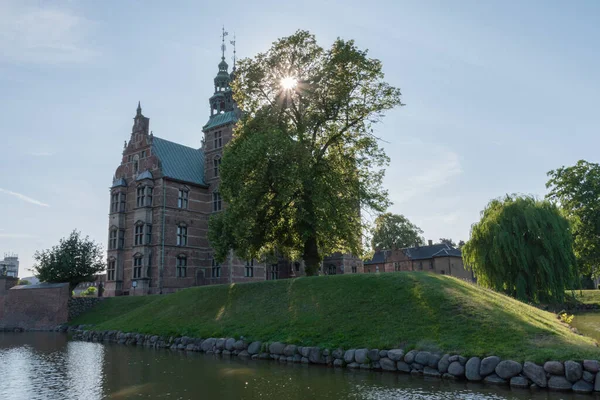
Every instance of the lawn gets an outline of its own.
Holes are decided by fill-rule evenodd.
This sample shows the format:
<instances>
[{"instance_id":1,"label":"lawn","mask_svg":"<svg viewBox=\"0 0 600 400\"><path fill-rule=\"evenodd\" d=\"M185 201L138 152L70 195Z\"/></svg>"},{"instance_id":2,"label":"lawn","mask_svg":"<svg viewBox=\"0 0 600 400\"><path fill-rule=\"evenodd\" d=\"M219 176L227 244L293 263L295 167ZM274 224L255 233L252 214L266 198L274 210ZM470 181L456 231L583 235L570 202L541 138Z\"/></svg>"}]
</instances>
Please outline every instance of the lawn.
<instances>
[{"instance_id":1,"label":"lawn","mask_svg":"<svg viewBox=\"0 0 600 400\"><path fill-rule=\"evenodd\" d=\"M94 324L96 329L158 334L163 336L182 335L197 337L244 337L248 340L279 341L301 345L334 348L364 347L386 349L401 347L408 350L413 348L480 356L495 355L520 361L537 361L600 358L600 351L589 338L576 335L558 321L554 315L497 293L454 278L435 274L402 272L393 273L325 276L253 283L209 286L186 289L171 295L140 297L124 297L108 299L91 311L74 320L71 324Z\"/></svg>"},{"instance_id":2,"label":"lawn","mask_svg":"<svg viewBox=\"0 0 600 400\"><path fill-rule=\"evenodd\" d=\"M600 305L600 290L576 290L575 292L567 291L567 297L571 297L574 292L575 296L575 301L585 304L595 304Z\"/></svg>"}]
</instances>

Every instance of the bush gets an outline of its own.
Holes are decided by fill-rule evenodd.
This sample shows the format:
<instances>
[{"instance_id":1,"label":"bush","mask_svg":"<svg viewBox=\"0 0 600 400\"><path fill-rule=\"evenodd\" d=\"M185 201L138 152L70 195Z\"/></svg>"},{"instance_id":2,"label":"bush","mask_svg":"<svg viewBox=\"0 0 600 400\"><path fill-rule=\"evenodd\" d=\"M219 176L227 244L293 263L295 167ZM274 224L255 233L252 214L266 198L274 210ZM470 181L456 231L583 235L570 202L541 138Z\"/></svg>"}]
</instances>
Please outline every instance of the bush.
<instances>
[{"instance_id":1,"label":"bush","mask_svg":"<svg viewBox=\"0 0 600 400\"><path fill-rule=\"evenodd\" d=\"M89 287L84 291L80 294L83 296L90 297L96 296L97 291L96 287L90 286L92 287Z\"/></svg>"}]
</instances>

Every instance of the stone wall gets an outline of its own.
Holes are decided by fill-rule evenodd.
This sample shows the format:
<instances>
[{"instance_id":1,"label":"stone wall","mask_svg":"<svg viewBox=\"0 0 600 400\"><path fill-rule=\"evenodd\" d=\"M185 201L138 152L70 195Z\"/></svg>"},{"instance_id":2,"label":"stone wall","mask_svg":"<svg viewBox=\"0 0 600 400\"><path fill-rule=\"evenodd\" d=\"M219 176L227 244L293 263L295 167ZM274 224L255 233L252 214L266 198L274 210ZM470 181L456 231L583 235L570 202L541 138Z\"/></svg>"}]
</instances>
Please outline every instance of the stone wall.
<instances>
[{"instance_id":1,"label":"stone wall","mask_svg":"<svg viewBox=\"0 0 600 400\"><path fill-rule=\"evenodd\" d=\"M101 331L83 330L84 327L69 327L69 330L75 332L74 339L98 342L112 342L128 345L135 345L153 348L164 348L176 351L188 351L219 355L227 357L234 356L256 359L273 360L282 363L297 363L323 365L338 368L377 370L450 380L480 382L491 385L500 385L530 390L547 389L555 391L571 391L577 393L600 393L600 364L599 360L567 361L549 361L541 365L530 362L521 363L492 356L483 358L477 357L465 357L455 354L445 354L413 350L406 352L402 349L369 349L365 348L349 349L324 349L317 347L306 347L276 342L247 341L242 339L226 338L218 338L164 337L116 331ZM59 327L60 331L66 327Z\"/></svg>"},{"instance_id":2,"label":"stone wall","mask_svg":"<svg viewBox=\"0 0 600 400\"><path fill-rule=\"evenodd\" d=\"M44 284L16 286L5 292L3 301L4 305L3 310L3 315L0 321L0 328L7 329L26 329L31 330L44 329L48 329L57 325L68 322L68 300L70 297L69 287L68 283Z\"/></svg>"},{"instance_id":3,"label":"stone wall","mask_svg":"<svg viewBox=\"0 0 600 400\"><path fill-rule=\"evenodd\" d=\"M104 298L90 297L73 297L68 300L68 319L69 321L75 318L81 314L89 310L97 305Z\"/></svg>"},{"instance_id":4,"label":"stone wall","mask_svg":"<svg viewBox=\"0 0 600 400\"><path fill-rule=\"evenodd\" d=\"M5 300L9 290L13 287L17 285L19 279L14 277L0 276L0 325L4 319L4 313L5 309L4 308Z\"/></svg>"}]
</instances>

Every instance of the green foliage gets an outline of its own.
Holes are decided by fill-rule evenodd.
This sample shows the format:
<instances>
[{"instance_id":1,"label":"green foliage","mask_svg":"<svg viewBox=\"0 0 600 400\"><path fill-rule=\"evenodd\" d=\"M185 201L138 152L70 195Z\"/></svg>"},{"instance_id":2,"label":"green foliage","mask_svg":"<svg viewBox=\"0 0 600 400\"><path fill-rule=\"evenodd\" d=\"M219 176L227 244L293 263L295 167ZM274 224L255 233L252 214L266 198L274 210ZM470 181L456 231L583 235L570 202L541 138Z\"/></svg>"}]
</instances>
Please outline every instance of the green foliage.
<instances>
[{"instance_id":1,"label":"green foliage","mask_svg":"<svg viewBox=\"0 0 600 400\"><path fill-rule=\"evenodd\" d=\"M97 293L97 291L96 287L91 286L89 287L81 293L82 296L91 297L95 297Z\"/></svg>"},{"instance_id":2,"label":"green foliage","mask_svg":"<svg viewBox=\"0 0 600 400\"><path fill-rule=\"evenodd\" d=\"M480 285L506 293L523 301L532 302L563 302L565 288L571 285L574 277L573 268L575 261L572 248L572 239L567 221L560 213L556 206L547 201L538 201L531 197L519 196L506 196L505 198L492 200L482 212L482 220L472 226L471 237L462 250L465 264L473 269Z\"/></svg>"},{"instance_id":3,"label":"green foliage","mask_svg":"<svg viewBox=\"0 0 600 400\"><path fill-rule=\"evenodd\" d=\"M598 350L591 339L573 333L557 319L556 314L544 311L487 289L450 277L435 274L402 272L392 273L335 275L228 285L215 285L186 289L170 295L126 296L106 299L97 306L73 320L71 324L94 324L96 329L174 336L205 337L244 337L247 341L259 340L266 342L278 341L304 346L319 346L323 348L396 348L400 345L407 350L414 348L456 353L467 356L497 355L507 359L537 361L597 358ZM348 293L352 293L351 314L339 311L348 308Z\"/></svg>"},{"instance_id":4,"label":"green foliage","mask_svg":"<svg viewBox=\"0 0 600 400\"><path fill-rule=\"evenodd\" d=\"M31 284L30 281L22 279L21 278L18 282L18 285L29 285Z\"/></svg>"},{"instance_id":5,"label":"green foliage","mask_svg":"<svg viewBox=\"0 0 600 400\"><path fill-rule=\"evenodd\" d=\"M457 246L455 242L451 239L447 238L440 238L439 241L440 244L445 244L454 248L458 247Z\"/></svg>"},{"instance_id":6,"label":"green foliage","mask_svg":"<svg viewBox=\"0 0 600 400\"><path fill-rule=\"evenodd\" d=\"M328 50L317 45L315 37L306 31L299 31L292 35L278 40L267 52L239 62L233 84L234 99L245 114L237 125L234 138L225 149L222 161L220 192L227 205L226 210L210 219L209 237L218 259L223 260L232 247L238 255L246 258L277 254L292 259L303 257L308 275L316 273L323 256L338 251L360 255L362 251L362 234L365 227L359 213L360 208L382 211L388 205L387 194L382 188L383 168L389 161L373 133L372 125L382 118L383 112L400 105L400 90L384 82L381 61L367 57L367 52L357 48L353 41L337 39ZM287 88L281 84L284 78L294 78L298 84Z\"/></svg>"},{"instance_id":7,"label":"green foliage","mask_svg":"<svg viewBox=\"0 0 600 400\"><path fill-rule=\"evenodd\" d=\"M600 164L579 160L575 166L563 167L548 172L549 179L545 186L550 190L546 198L559 202L560 206L571 223L574 240L574 250L577 261L577 266L580 274L587 275L600 276L600 223L600 208L597 201L600 197Z\"/></svg>"},{"instance_id":8,"label":"green foliage","mask_svg":"<svg viewBox=\"0 0 600 400\"><path fill-rule=\"evenodd\" d=\"M59 244L49 249L41 251L36 251L34 258L36 262L32 269L36 277L42 282L56 283L65 282L69 283L71 293L78 283L93 281L94 275L104 270L103 253L102 247L88 237L82 238L79 231L74 230L69 237L60 239Z\"/></svg>"},{"instance_id":9,"label":"green foliage","mask_svg":"<svg viewBox=\"0 0 600 400\"><path fill-rule=\"evenodd\" d=\"M462 249L465 244L465 241L464 240L460 240L458 244L458 249L459 249L463 250Z\"/></svg>"},{"instance_id":10,"label":"green foliage","mask_svg":"<svg viewBox=\"0 0 600 400\"><path fill-rule=\"evenodd\" d=\"M378 216L375 221L375 226L372 233L372 239L371 243L373 250L392 249L402 248L415 246L415 244L424 244L424 240L422 236L423 232L421 229L412 223L403 215L389 213L385 213Z\"/></svg>"}]
</instances>

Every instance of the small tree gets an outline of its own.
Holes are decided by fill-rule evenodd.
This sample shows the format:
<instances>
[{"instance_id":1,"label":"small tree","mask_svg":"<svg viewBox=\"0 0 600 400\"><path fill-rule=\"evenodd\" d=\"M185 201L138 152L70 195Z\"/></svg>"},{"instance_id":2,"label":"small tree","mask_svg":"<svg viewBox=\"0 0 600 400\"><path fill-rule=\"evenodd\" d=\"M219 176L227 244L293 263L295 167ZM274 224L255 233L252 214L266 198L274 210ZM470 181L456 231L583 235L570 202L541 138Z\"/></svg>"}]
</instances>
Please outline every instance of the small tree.
<instances>
[{"instance_id":1,"label":"small tree","mask_svg":"<svg viewBox=\"0 0 600 400\"><path fill-rule=\"evenodd\" d=\"M451 239L447 238L440 238L439 241L440 244L445 244L451 247L456 248L457 246L455 242Z\"/></svg>"},{"instance_id":2,"label":"small tree","mask_svg":"<svg viewBox=\"0 0 600 400\"><path fill-rule=\"evenodd\" d=\"M420 245L425 242L422 236L423 232L421 229L412 223L403 215L388 213L377 216L375 222L375 226L372 233L372 240L371 242L373 250L391 249L409 247L419 244Z\"/></svg>"},{"instance_id":3,"label":"small tree","mask_svg":"<svg viewBox=\"0 0 600 400\"><path fill-rule=\"evenodd\" d=\"M103 260L103 251L101 245L97 244L88 237L82 238L79 232L75 230L66 238L62 238L58 245L46 250L36 252L34 256L36 263L32 269L36 277L42 282L55 283L68 282L70 287L70 293L79 283L93 281L94 275L104 270L105 266Z\"/></svg>"},{"instance_id":4,"label":"small tree","mask_svg":"<svg viewBox=\"0 0 600 400\"><path fill-rule=\"evenodd\" d=\"M91 286L89 287L81 293L82 296L89 297L95 297L97 292L97 291L96 287Z\"/></svg>"},{"instance_id":5,"label":"small tree","mask_svg":"<svg viewBox=\"0 0 600 400\"><path fill-rule=\"evenodd\" d=\"M458 244L458 249L462 250L463 246L465 245L465 241L464 240L460 240Z\"/></svg>"},{"instance_id":6,"label":"small tree","mask_svg":"<svg viewBox=\"0 0 600 400\"><path fill-rule=\"evenodd\" d=\"M470 240L462 247L464 262L473 269L479 284L506 293L523 301L534 302L563 302L565 289L573 283L575 259L572 246L572 238L568 221L561 214L557 207L548 201L540 201L533 198L513 195L491 201L483 211L481 220L472 226Z\"/></svg>"}]
</instances>

